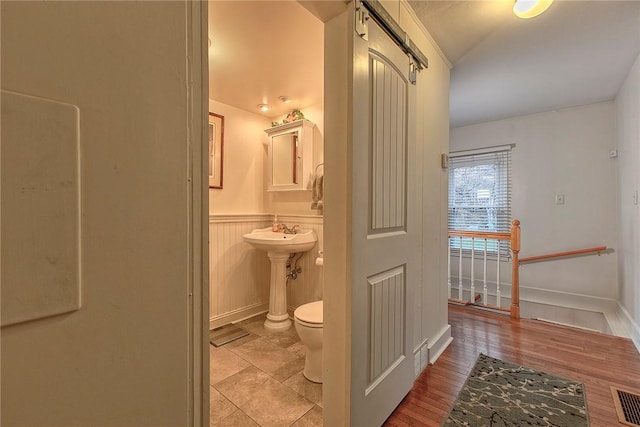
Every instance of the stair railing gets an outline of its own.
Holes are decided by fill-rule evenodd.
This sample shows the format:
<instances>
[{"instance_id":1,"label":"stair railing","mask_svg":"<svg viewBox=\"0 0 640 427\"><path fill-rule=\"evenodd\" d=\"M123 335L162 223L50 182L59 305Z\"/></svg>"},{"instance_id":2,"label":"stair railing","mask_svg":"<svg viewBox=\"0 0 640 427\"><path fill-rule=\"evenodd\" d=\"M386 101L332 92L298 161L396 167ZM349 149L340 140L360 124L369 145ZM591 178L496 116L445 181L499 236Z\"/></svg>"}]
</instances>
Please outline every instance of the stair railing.
<instances>
[{"instance_id":1,"label":"stair railing","mask_svg":"<svg viewBox=\"0 0 640 427\"><path fill-rule=\"evenodd\" d=\"M608 253L610 250L605 246L599 246L595 247L575 250L563 252L553 253L542 255L528 257L520 259L519 262L520 264L559 259L561 259L579 256L583 256L596 254L599 255L603 253Z\"/></svg>"},{"instance_id":2,"label":"stair railing","mask_svg":"<svg viewBox=\"0 0 640 427\"><path fill-rule=\"evenodd\" d=\"M513 220L510 232L506 233L457 230L448 230L448 278L447 282L449 302L479 306L490 309L509 312L512 318L520 318L519 293L519 273L518 268L520 263L518 259L520 248L520 220ZM501 282L500 273L502 258L502 242L508 242L510 258L512 265L511 292L511 304L509 308L501 306ZM497 256L496 263L496 285L495 296L496 304L489 304L489 294L487 276L488 255L495 252ZM456 299L452 295L452 283L451 266L452 244L457 240L458 246L458 295ZM463 260L465 251L470 251L470 274L469 299L464 299L463 272ZM478 249L482 254L483 265L482 296L476 294L476 274L475 269L476 253ZM477 239L481 245L475 244ZM481 303L477 303L478 299L481 299ZM509 259L508 254L505 260Z\"/></svg>"}]
</instances>

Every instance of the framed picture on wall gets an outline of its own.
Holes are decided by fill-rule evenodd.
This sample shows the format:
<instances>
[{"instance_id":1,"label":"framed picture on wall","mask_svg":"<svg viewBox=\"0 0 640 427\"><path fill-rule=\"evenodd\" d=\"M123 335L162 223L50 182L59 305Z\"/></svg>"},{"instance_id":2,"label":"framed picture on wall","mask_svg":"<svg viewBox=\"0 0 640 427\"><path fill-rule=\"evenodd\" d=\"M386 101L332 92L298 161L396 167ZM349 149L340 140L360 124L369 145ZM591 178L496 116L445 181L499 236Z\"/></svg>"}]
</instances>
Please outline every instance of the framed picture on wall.
<instances>
[{"instance_id":1,"label":"framed picture on wall","mask_svg":"<svg viewBox=\"0 0 640 427\"><path fill-rule=\"evenodd\" d=\"M224 116L213 113L209 113L209 138L208 142L209 148L208 166L209 180L209 188L222 189L223 183L223 154L224 132Z\"/></svg>"}]
</instances>

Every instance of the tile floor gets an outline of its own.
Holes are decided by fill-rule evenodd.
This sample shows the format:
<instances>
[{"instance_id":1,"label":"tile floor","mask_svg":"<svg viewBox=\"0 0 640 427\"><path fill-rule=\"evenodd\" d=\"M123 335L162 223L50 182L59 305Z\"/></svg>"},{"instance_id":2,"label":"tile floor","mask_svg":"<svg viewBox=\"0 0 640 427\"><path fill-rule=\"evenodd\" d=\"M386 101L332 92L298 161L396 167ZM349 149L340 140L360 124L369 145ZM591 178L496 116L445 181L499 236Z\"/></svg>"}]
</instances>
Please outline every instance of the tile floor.
<instances>
[{"instance_id":1,"label":"tile floor","mask_svg":"<svg viewBox=\"0 0 640 427\"><path fill-rule=\"evenodd\" d=\"M304 360L304 349L293 326L287 332L271 333L262 328L266 315L262 314L238 323L249 335L216 348L210 344L210 423L211 427L226 426L262 426L266 427L293 426L297 427L322 426L322 385L309 381L303 376Z\"/></svg>"}]
</instances>

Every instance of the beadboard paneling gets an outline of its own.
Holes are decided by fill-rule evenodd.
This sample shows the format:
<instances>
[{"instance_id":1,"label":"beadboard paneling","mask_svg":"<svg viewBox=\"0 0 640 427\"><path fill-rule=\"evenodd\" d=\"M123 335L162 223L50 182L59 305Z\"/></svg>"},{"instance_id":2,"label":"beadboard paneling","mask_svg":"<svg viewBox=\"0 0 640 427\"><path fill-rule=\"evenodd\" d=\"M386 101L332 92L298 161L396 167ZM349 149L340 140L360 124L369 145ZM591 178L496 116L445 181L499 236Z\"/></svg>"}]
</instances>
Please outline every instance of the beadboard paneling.
<instances>
[{"instance_id":1,"label":"beadboard paneling","mask_svg":"<svg viewBox=\"0 0 640 427\"><path fill-rule=\"evenodd\" d=\"M243 240L242 235L250 232L254 229L266 227L270 223L269 215L238 216L228 215L221 216L215 215L210 217L210 327L216 327L254 313L251 310L258 306L268 305L268 297L270 264L266 253L256 250ZM243 315L246 310L248 314Z\"/></svg>"},{"instance_id":2,"label":"beadboard paneling","mask_svg":"<svg viewBox=\"0 0 640 427\"><path fill-rule=\"evenodd\" d=\"M252 215L210 215L210 327L213 328L268 310L270 263L266 252L255 249L243 240L242 235L250 232L254 229L267 227L272 223L273 215L265 214ZM305 303L322 299L322 286L323 276L322 267L314 265L322 244L322 216L284 216L279 213L279 221L291 226L298 225L302 228L312 228L318 236L318 244L299 259L298 264L303 269L296 280L290 280L287 286L287 303L290 311Z\"/></svg>"},{"instance_id":3,"label":"beadboard paneling","mask_svg":"<svg viewBox=\"0 0 640 427\"><path fill-rule=\"evenodd\" d=\"M318 253L323 247L323 226L322 217L316 216L285 216L278 214L279 222L283 222L290 226L298 224L301 228L314 230L319 240L312 249L302 255L297 264L302 267L302 271L296 280L289 280L287 287L287 302L290 312L301 305L310 302L321 300L323 295L323 267L314 265L317 257Z\"/></svg>"}]
</instances>

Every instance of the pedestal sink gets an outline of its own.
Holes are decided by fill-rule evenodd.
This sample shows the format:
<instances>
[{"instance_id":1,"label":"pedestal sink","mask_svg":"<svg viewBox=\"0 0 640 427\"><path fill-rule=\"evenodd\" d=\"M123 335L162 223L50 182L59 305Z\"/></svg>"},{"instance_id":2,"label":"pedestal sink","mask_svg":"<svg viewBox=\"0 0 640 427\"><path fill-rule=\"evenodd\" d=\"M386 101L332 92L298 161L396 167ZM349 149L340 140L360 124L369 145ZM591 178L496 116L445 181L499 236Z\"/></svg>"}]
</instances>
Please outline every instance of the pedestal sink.
<instances>
[{"instance_id":1,"label":"pedestal sink","mask_svg":"<svg viewBox=\"0 0 640 427\"><path fill-rule=\"evenodd\" d=\"M291 254L309 251L315 244L318 238L313 230L298 229L296 234L286 234L282 232L275 232L270 227L262 229L255 229L250 233L243 235L243 239L257 249L266 251L271 263L269 310L264 326L269 331L284 331L290 328L292 323L288 316L286 296L286 262Z\"/></svg>"}]
</instances>

